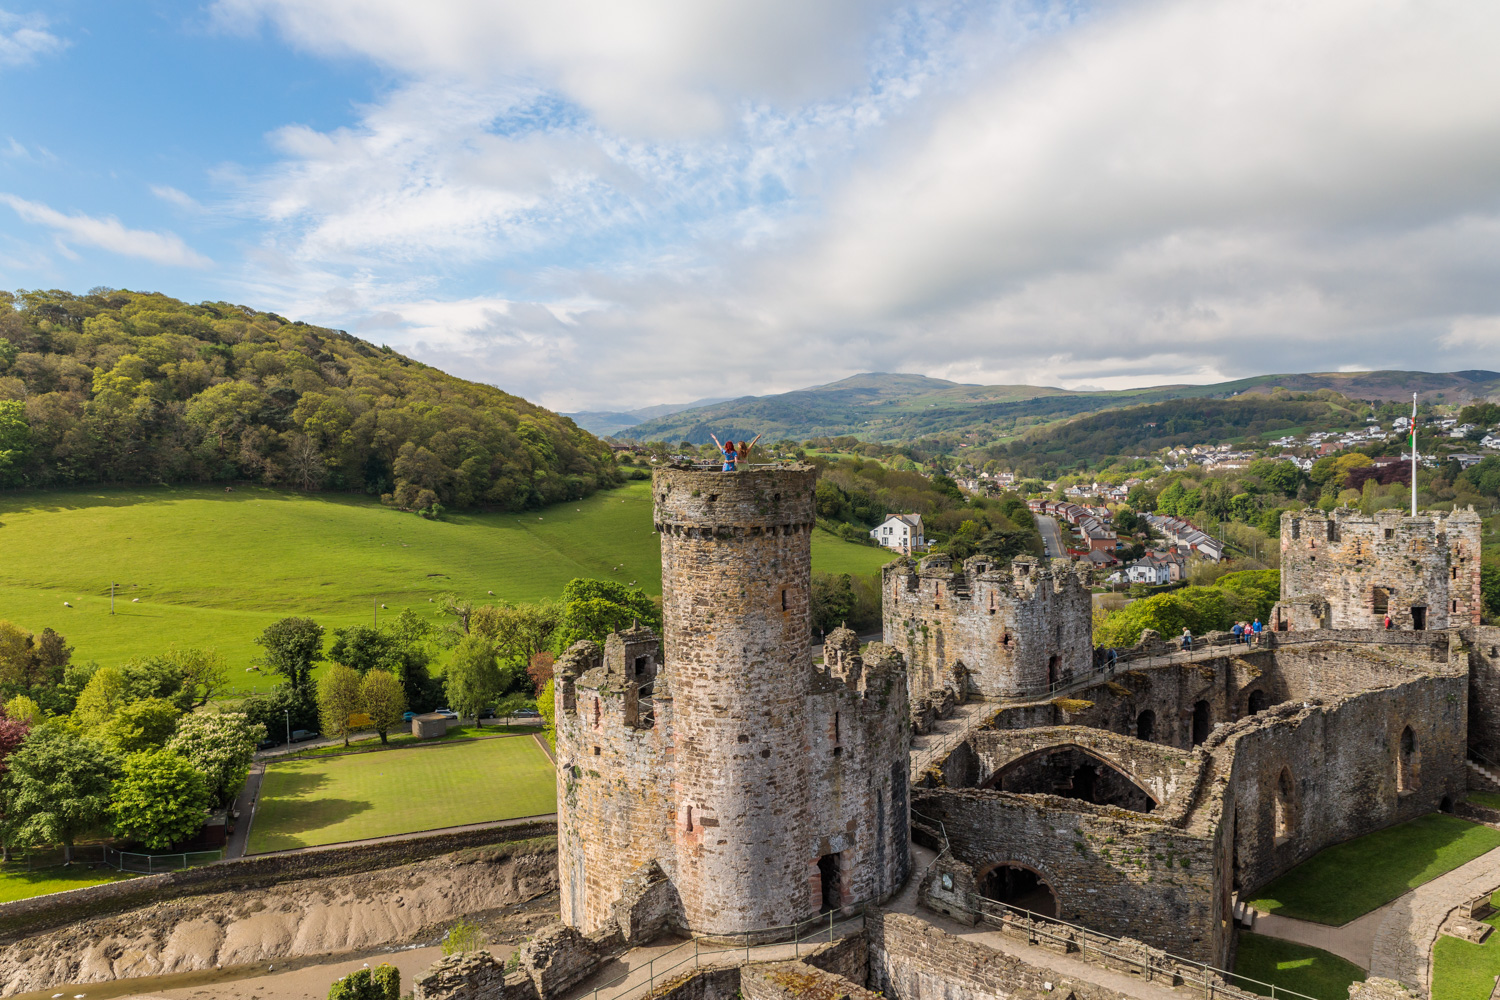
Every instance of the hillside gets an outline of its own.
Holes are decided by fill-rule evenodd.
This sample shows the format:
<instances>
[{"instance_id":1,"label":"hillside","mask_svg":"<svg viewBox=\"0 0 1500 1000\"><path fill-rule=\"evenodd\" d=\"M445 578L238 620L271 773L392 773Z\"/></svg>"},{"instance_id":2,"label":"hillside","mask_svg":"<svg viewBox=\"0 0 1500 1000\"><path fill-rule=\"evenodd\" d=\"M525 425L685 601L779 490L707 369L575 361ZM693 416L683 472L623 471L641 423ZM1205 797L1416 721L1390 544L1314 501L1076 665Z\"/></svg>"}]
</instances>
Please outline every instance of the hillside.
<instances>
[{"instance_id":1,"label":"hillside","mask_svg":"<svg viewBox=\"0 0 1500 1000\"><path fill-rule=\"evenodd\" d=\"M620 480L609 447L565 418L491 386L464 381L356 337L228 303L187 304L165 296L102 289L81 297L60 291L0 293L0 487L252 481L307 490L326 489L388 496L402 508L485 506L513 511L582 497Z\"/></svg>"},{"instance_id":2,"label":"hillside","mask_svg":"<svg viewBox=\"0 0 1500 1000\"><path fill-rule=\"evenodd\" d=\"M571 419L580 427L596 435L610 436L649 420L667 416L684 410L708 406L726 401L726 397L706 398L683 404L661 404L625 411L584 411L561 414Z\"/></svg>"},{"instance_id":3,"label":"hillside","mask_svg":"<svg viewBox=\"0 0 1500 1000\"><path fill-rule=\"evenodd\" d=\"M310 616L330 630L394 616L407 607L431 616L442 594L452 592L477 603L557 600L566 581L579 576L633 583L650 594L660 594L660 542L652 527L650 484L637 481L587 498L525 513L450 513L441 521L422 520L359 497L299 494L247 486L230 493L211 487L0 493L0 617L35 632L51 626L75 646L74 662L93 660L105 665L164 651L169 645L215 647L228 656L237 685L248 690L269 687L271 681L245 669L261 651L252 641L272 621L290 614ZM816 531L812 562L818 571L874 573L889 554ZM110 584L118 585L114 616L110 614Z\"/></svg>"},{"instance_id":4,"label":"hillside","mask_svg":"<svg viewBox=\"0 0 1500 1000\"><path fill-rule=\"evenodd\" d=\"M1082 392L1025 385L967 385L910 374L867 373L824 385L771 396L748 397L682 411L617 431L617 436L639 441L707 442L709 433L740 438L763 434L768 441L846 435L893 443L945 437L955 444L984 445L1082 414L1174 399L1226 398L1248 394L1269 394L1279 386L1305 393L1327 388L1358 400L1407 400L1415 388L1424 400L1453 402L1500 392L1500 373L1487 371L1436 373L1383 371L1373 372L1267 375L1208 385L1172 385L1117 391Z\"/></svg>"}]
</instances>

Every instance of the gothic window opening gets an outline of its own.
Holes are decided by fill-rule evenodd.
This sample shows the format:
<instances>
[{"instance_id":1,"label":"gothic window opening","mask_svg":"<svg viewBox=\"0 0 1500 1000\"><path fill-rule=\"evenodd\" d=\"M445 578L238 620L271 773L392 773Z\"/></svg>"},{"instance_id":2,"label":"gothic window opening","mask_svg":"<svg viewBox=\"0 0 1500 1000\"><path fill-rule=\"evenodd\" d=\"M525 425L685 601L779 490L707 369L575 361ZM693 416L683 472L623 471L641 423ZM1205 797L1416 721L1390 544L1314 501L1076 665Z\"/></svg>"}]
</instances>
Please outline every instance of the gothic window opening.
<instances>
[{"instance_id":1,"label":"gothic window opening","mask_svg":"<svg viewBox=\"0 0 1500 1000\"><path fill-rule=\"evenodd\" d=\"M1289 769L1284 767L1277 780L1274 808L1275 840L1278 844L1291 837L1294 831L1293 803L1294 799L1294 783Z\"/></svg>"},{"instance_id":2,"label":"gothic window opening","mask_svg":"<svg viewBox=\"0 0 1500 1000\"><path fill-rule=\"evenodd\" d=\"M1408 726L1403 729L1400 737L1398 749L1397 785L1398 793L1405 794L1415 791L1417 786L1419 757L1416 738L1413 729Z\"/></svg>"},{"instance_id":3,"label":"gothic window opening","mask_svg":"<svg viewBox=\"0 0 1500 1000\"><path fill-rule=\"evenodd\" d=\"M1374 587L1372 593L1372 609L1374 614L1381 615L1388 613L1390 593L1388 589L1383 587Z\"/></svg>"},{"instance_id":4,"label":"gothic window opening","mask_svg":"<svg viewBox=\"0 0 1500 1000\"><path fill-rule=\"evenodd\" d=\"M1192 721L1192 745L1197 746L1203 743L1207 738L1211 730L1211 710L1207 701L1200 700L1194 705Z\"/></svg>"},{"instance_id":5,"label":"gothic window opening","mask_svg":"<svg viewBox=\"0 0 1500 1000\"><path fill-rule=\"evenodd\" d=\"M1155 713L1148 709L1141 712L1136 718L1136 738L1145 741L1151 741L1154 735Z\"/></svg>"}]
</instances>

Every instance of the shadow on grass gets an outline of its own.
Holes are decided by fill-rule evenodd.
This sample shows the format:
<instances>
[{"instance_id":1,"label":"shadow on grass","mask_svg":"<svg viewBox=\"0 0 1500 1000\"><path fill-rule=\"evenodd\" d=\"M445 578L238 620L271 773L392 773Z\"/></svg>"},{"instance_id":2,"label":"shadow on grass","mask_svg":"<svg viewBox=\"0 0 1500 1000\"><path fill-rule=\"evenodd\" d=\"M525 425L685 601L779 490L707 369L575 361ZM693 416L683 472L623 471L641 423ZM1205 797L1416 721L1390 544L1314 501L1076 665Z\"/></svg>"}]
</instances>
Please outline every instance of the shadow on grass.
<instances>
[{"instance_id":1,"label":"shadow on grass","mask_svg":"<svg viewBox=\"0 0 1500 1000\"><path fill-rule=\"evenodd\" d=\"M1365 972L1357 965L1323 950L1258 934L1242 933L1239 937L1234 973L1238 978L1235 984L1250 991L1270 995L1269 983L1279 991L1292 991L1321 1000L1347 1000L1349 986L1366 978Z\"/></svg>"},{"instance_id":2,"label":"shadow on grass","mask_svg":"<svg viewBox=\"0 0 1500 1000\"><path fill-rule=\"evenodd\" d=\"M285 810L267 810L268 816L258 816L252 829L248 853L256 854L312 846L312 842L302 837L344 822L373 808L373 804L367 801L326 798L299 801L292 807Z\"/></svg>"},{"instance_id":3,"label":"shadow on grass","mask_svg":"<svg viewBox=\"0 0 1500 1000\"><path fill-rule=\"evenodd\" d=\"M1401 896L1407 892L1500 846L1500 831L1451 816L1434 813L1330 847L1261 888L1246 902L1264 912L1331 925L1342 925Z\"/></svg>"}]
</instances>

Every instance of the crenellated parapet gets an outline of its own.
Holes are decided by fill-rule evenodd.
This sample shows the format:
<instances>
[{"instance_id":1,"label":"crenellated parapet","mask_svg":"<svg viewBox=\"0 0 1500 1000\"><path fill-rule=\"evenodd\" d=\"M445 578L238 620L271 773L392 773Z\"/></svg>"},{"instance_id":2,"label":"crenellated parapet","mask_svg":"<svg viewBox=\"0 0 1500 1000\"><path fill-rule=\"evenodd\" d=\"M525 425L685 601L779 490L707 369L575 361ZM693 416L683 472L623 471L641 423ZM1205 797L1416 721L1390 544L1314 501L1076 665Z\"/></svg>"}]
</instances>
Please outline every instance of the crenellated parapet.
<instances>
[{"instance_id":1,"label":"crenellated parapet","mask_svg":"<svg viewBox=\"0 0 1500 1000\"><path fill-rule=\"evenodd\" d=\"M913 708L919 718L925 711L920 701L962 700L967 694L1001 697L1032 693L1086 672L1093 663L1090 593L1070 564L1018 557L1006 565L986 556L974 556L956 570L949 556L936 553L918 562L906 557L884 567L884 640L905 653L912 680Z\"/></svg>"}]
</instances>

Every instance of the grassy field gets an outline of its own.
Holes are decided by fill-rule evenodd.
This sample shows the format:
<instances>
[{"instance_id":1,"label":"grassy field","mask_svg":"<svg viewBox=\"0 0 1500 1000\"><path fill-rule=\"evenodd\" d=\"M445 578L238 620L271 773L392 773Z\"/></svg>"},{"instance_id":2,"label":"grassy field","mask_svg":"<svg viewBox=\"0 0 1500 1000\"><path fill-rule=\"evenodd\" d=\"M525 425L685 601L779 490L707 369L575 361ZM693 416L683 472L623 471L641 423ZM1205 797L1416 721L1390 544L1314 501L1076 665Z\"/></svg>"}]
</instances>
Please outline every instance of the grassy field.
<instances>
[{"instance_id":1,"label":"grassy field","mask_svg":"<svg viewBox=\"0 0 1500 1000\"><path fill-rule=\"evenodd\" d=\"M1483 944L1475 944L1445 935L1439 935L1433 951L1431 994L1432 1000L1487 1000L1495 984L1495 977L1500 974L1500 933L1494 932ZM1484 921L1493 927L1500 928L1500 913Z\"/></svg>"},{"instance_id":2,"label":"grassy field","mask_svg":"<svg viewBox=\"0 0 1500 1000\"><path fill-rule=\"evenodd\" d=\"M0 903L135 877L132 873L123 873L107 867L95 867L84 865L61 866L29 871L15 863L0 864Z\"/></svg>"},{"instance_id":3,"label":"grassy field","mask_svg":"<svg viewBox=\"0 0 1500 1000\"><path fill-rule=\"evenodd\" d=\"M1491 809L1500 809L1500 794L1484 792L1469 791L1466 796L1467 800L1475 805Z\"/></svg>"},{"instance_id":4,"label":"grassy field","mask_svg":"<svg viewBox=\"0 0 1500 1000\"><path fill-rule=\"evenodd\" d=\"M344 756L304 758L267 765L259 793L247 854L334 843L555 812L555 773L551 762L532 737L520 736Z\"/></svg>"},{"instance_id":5,"label":"grassy field","mask_svg":"<svg viewBox=\"0 0 1500 1000\"><path fill-rule=\"evenodd\" d=\"M438 523L389 509L367 498L283 493L264 489L170 488L0 494L0 616L34 631L52 626L75 647L75 659L111 664L176 645L215 647L229 658L238 690L264 690L273 680L245 670L260 651L252 641L267 624L288 614L310 615L330 630L373 620L378 603L383 617L408 607L432 614L435 599L449 591L476 602L556 599L567 580L582 576L633 582L651 595L660 593L660 548L652 527L649 483L638 482L579 501L523 514L453 514ZM886 554L817 531L814 540L814 569L841 572L876 572ZM110 583L116 584L115 614L110 614Z\"/></svg>"},{"instance_id":6,"label":"grassy field","mask_svg":"<svg viewBox=\"0 0 1500 1000\"><path fill-rule=\"evenodd\" d=\"M1444 814L1432 814L1328 848L1267 885L1249 904L1263 912L1339 926L1376 908L1410 890L1500 846L1500 831Z\"/></svg>"},{"instance_id":7,"label":"grassy field","mask_svg":"<svg viewBox=\"0 0 1500 1000\"><path fill-rule=\"evenodd\" d=\"M1322 1000L1347 1000L1349 985L1366 979L1364 970L1353 963L1323 950L1259 934L1242 933L1239 938L1234 971L1237 975L1276 986L1277 990L1286 989ZM1254 983L1241 981L1235 984L1253 992L1270 995L1269 988Z\"/></svg>"}]
</instances>

